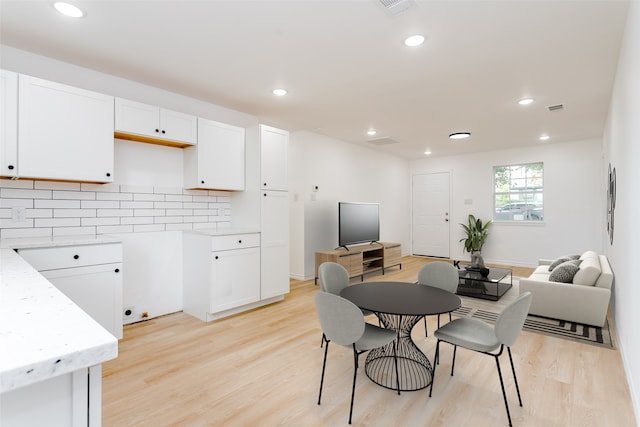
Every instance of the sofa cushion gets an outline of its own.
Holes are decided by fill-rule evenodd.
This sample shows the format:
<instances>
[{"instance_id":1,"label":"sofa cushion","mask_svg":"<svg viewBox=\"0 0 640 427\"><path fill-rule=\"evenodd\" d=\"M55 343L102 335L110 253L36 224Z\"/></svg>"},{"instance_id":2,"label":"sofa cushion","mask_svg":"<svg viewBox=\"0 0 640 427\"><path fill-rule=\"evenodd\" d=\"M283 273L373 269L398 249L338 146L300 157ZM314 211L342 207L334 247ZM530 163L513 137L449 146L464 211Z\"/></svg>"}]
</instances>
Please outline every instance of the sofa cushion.
<instances>
[{"instance_id":1,"label":"sofa cushion","mask_svg":"<svg viewBox=\"0 0 640 427\"><path fill-rule=\"evenodd\" d=\"M565 283L571 283L575 275L579 269L580 260L570 260L562 263L555 268L553 270L549 276L549 281Z\"/></svg>"},{"instance_id":2,"label":"sofa cushion","mask_svg":"<svg viewBox=\"0 0 640 427\"><path fill-rule=\"evenodd\" d=\"M594 251L592 251L590 250L585 252L581 255L580 255L579 259L583 260L589 258L598 258L598 254Z\"/></svg>"},{"instance_id":3,"label":"sofa cushion","mask_svg":"<svg viewBox=\"0 0 640 427\"><path fill-rule=\"evenodd\" d=\"M573 278L573 283L578 285L589 286L594 286L601 273L601 269L598 257L594 258L589 257L582 260L578 270Z\"/></svg>"},{"instance_id":4,"label":"sofa cushion","mask_svg":"<svg viewBox=\"0 0 640 427\"><path fill-rule=\"evenodd\" d=\"M580 255L566 255L560 257L556 259L549 265L548 270L548 271L552 271L559 265L567 261L579 259Z\"/></svg>"}]
</instances>

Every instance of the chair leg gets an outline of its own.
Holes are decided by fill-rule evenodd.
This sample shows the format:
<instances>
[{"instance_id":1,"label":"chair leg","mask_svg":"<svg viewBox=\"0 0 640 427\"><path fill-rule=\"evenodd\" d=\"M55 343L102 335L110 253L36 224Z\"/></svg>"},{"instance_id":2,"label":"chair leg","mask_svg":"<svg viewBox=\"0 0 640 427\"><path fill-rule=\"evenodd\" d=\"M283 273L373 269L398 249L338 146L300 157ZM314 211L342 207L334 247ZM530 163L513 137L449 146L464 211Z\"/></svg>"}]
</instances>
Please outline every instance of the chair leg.
<instances>
[{"instance_id":1,"label":"chair leg","mask_svg":"<svg viewBox=\"0 0 640 427\"><path fill-rule=\"evenodd\" d=\"M437 323L437 327L439 330L440 326L440 314L438 314Z\"/></svg>"},{"instance_id":2,"label":"chair leg","mask_svg":"<svg viewBox=\"0 0 640 427\"><path fill-rule=\"evenodd\" d=\"M519 401L519 405L522 407L523 406L522 402L518 383L515 369L512 358L510 347L507 347L509 357L510 361L515 384L518 396Z\"/></svg>"},{"instance_id":3,"label":"chair leg","mask_svg":"<svg viewBox=\"0 0 640 427\"><path fill-rule=\"evenodd\" d=\"M350 408L349 421L348 423L351 424L354 399L357 374L358 364L358 359L359 355L356 349L355 344L353 344L354 360L354 373L352 391Z\"/></svg>"},{"instance_id":4,"label":"chair leg","mask_svg":"<svg viewBox=\"0 0 640 427\"><path fill-rule=\"evenodd\" d=\"M326 364L328 349L329 343L327 340L327 346L326 344L325 348L322 371L321 378L320 388L319 392L318 405L320 405L321 399L322 390ZM324 334L323 335L323 339L325 339Z\"/></svg>"},{"instance_id":5,"label":"chair leg","mask_svg":"<svg viewBox=\"0 0 640 427\"><path fill-rule=\"evenodd\" d=\"M321 349L323 346L324 342L326 342L326 336L323 332L321 340Z\"/></svg>"},{"instance_id":6,"label":"chair leg","mask_svg":"<svg viewBox=\"0 0 640 427\"><path fill-rule=\"evenodd\" d=\"M505 389L502 375L499 361L499 357L496 355L494 355L496 362L499 378L503 396L504 401L508 419L509 425L509 426L513 426L512 425L509 408Z\"/></svg>"},{"instance_id":7,"label":"chair leg","mask_svg":"<svg viewBox=\"0 0 640 427\"><path fill-rule=\"evenodd\" d=\"M452 363L451 376L455 375L454 374L455 361L456 357L457 347L458 346L454 345L454 349Z\"/></svg>"},{"instance_id":8,"label":"chair leg","mask_svg":"<svg viewBox=\"0 0 640 427\"><path fill-rule=\"evenodd\" d=\"M425 331L425 337L428 337L427 326L426 316L423 316Z\"/></svg>"},{"instance_id":9,"label":"chair leg","mask_svg":"<svg viewBox=\"0 0 640 427\"><path fill-rule=\"evenodd\" d=\"M437 362L439 359L439 350L440 340L438 339L435 352L434 359L436 362L433 366L432 378L430 387L429 396L430 397L432 396L433 382L434 384L435 377L435 373Z\"/></svg>"}]
</instances>

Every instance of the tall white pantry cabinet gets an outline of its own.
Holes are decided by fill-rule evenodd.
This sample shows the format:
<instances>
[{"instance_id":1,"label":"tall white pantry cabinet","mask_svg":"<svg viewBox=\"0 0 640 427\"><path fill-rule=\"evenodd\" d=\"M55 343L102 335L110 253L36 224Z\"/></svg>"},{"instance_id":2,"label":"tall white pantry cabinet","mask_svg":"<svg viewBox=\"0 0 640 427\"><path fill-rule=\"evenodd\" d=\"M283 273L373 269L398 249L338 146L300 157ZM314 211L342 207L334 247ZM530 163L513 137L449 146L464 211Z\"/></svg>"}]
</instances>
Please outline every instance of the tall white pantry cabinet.
<instances>
[{"instance_id":1,"label":"tall white pantry cabinet","mask_svg":"<svg viewBox=\"0 0 640 427\"><path fill-rule=\"evenodd\" d=\"M244 192L237 193L232 196L232 224L234 228L244 228L259 227L261 234L261 300L282 296L289 292L289 216L288 165L289 132L264 125L259 125L246 129L246 186Z\"/></svg>"}]
</instances>

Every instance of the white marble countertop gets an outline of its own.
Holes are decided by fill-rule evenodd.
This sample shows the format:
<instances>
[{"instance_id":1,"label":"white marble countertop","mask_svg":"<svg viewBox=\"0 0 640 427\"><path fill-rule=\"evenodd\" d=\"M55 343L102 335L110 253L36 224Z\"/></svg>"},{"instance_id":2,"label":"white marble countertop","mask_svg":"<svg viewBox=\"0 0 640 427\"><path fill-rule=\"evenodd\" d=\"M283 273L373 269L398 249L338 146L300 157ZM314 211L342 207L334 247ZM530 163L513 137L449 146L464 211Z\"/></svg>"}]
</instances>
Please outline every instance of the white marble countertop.
<instances>
[{"instance_id":1,"label":"white marble countertop","mask_svg":"<svg viewBox=\"0 0 640 427\"><path fill-rule=\"evenodd\" d=\"M116 237L107 235L73 235L69 236L41 237L2 239L0 242L0 248L23 249L30 248L67 246L112 243L119 243L123 240Z\"/></svg>"},{"instance_id":2,"label":"white marble countertop","mask_svg":"<svg viewBox=\"0 0 640 427\"><path fill-rule=\"evenodd\" d=\"M241 229L235 228L229 228L225 229L202 229L186 230L182 232L186 233L199 234L214 236L218 236L239 234L243 234L260 233L260 229L249 229L245 228Z\"/></svg>"},{"instance_id":3,"label":"white marble countertop","mask_svg":"<svg viewBox=\"0 0 640 427\"><path fill-rule=\"evenodd\" d=\"M8 391L80 369L99 364L117 357L117 339L83 311L11 249L0 249L0 393ZM65 244L87 244L87 240L74 239L74 243ZM48 246L52 246L52 242L48 241ZM19 245L19 247L36 247Z\"/></svg>"}]
</instances>

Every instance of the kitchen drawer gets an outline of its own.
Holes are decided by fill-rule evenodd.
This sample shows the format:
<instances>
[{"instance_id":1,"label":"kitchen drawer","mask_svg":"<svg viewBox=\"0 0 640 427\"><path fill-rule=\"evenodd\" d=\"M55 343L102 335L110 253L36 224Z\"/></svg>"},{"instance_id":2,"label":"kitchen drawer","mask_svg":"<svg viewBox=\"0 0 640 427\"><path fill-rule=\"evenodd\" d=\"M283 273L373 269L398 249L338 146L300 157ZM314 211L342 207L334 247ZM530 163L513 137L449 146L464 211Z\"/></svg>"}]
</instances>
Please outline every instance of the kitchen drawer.
<instances>
[{"instance_id":1,"label":"kitchen drawer","mask_svg":"<svg viewBox=\"0 0 640 427\"><path fill-rule=\"evenodd\" d=\"M41 248L18 249L18 253L33 267L39 271L104 264L122 262L122 243L111 243L109 244L81 245L82 246L64 246Z\"/></svg>"},{"instance_id":2,"label":"kitchen drawer","mask_svg":"<svg viewBox=\"0 0 640 427\"><path fill-rule=\"evenodd\" d=\"M253 233L251 234L239 234L235 235L213 236L212 239L212 251L217 251L237 249L252 247L256 247L260 245L260 233Z\"/></svg>"}]
</instances>

